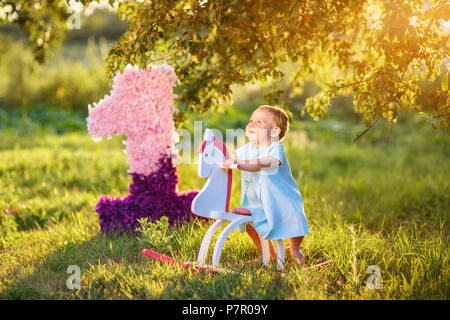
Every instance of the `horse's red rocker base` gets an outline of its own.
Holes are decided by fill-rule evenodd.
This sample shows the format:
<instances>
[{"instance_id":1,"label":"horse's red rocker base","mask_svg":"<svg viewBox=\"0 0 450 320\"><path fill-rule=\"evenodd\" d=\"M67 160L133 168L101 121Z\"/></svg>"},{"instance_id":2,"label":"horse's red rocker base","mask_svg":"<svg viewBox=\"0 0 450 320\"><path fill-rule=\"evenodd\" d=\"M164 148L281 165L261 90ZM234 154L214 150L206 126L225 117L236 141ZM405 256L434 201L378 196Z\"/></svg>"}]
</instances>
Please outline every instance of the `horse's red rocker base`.
<instances>
[{"instance_id":1,"label":"horse's red rocker base","mask_svg":"<svg viewBox=\"0 0 450 320\"><path fill-rule=\"evenodd\" d=\"M164 255L148 249L143 249L142 254L154 259L159 260L159 261L173 265L181 265L185 269L191 269L198 272L203 273L208 272L213 275L219 271L223 271L231 273L231 271L227 270L220 270L222 269L215 270L209 266L199 266L192 262L186 262L184 263L171 257ZM313 266L304 268L301 270L305 271L309 271L315 269L319 270L328 265L332 264L332 260L329 260L322 263L317 264Z\"/></svg>"},{"instance_id":2,"label":"horse's red rocker base","mask_svg":"<svg viewBox=\"0 0 450 320\"><path fill-rule=\"evenodd\" d=\"M214 275L218 270L215 270L208 266L199 266L194 263L190 262L186 262L184 263L180 261L170 257L161 254L151 250L146 249L142 249L142 254L157 260L173 265L181 265L185 269L191 269L191 268L195 271L202 273L208 272Z\"/></svg>"}]
</instances>

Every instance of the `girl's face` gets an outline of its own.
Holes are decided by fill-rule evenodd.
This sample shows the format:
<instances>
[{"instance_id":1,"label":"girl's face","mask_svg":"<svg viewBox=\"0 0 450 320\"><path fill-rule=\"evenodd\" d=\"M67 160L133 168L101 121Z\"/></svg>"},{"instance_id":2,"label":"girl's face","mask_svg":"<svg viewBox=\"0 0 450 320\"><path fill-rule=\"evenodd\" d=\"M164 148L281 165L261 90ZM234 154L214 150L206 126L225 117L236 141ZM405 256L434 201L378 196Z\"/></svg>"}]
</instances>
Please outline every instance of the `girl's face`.
<instances>
[{"instance_id":1,"label":"girl's face","mask_svg":"<svg viewBox=\"0 0 450 320\"><path fill-rule=\"evenodd\" d=\"M253 113L245 130L246 135L249 141L253 142L257 144L263 144L266 142L270 142L274 137L278 136L277 132L272 130L276 129L274 121L273 116L269 111L262 109L256 109Z\"/></svg>"}]
</instances>

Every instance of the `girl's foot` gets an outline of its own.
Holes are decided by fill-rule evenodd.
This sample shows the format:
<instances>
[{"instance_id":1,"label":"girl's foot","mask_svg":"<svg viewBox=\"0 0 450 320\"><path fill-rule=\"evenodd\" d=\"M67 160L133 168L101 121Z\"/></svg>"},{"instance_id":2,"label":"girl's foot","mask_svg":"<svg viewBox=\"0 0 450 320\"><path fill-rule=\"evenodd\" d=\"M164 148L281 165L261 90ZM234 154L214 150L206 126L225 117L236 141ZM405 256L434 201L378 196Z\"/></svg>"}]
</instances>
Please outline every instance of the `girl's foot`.
<instances>
[{"instance_id":1,"label":"girl's foot","mask_svg":"<svg viewBox=\"0 0 450 320\"><path fill-rule=\"evenodd\" d=\"M306 259L302 251L298 248L292 247L293 248L289 248L290 253L293 259L296 264L305 264L306 266Z\"/></svg>"},{"instance_id":2,"label":"girl's foot","mask_svg":"<svg viewBox=\"0 0 450 320\"><path fill-rule=\"evenodd\" d=\"M246 262L248 264L261 264L263 263L263 259L261 254L260 256L257 256L259 257L253 259Z\"/></svg>"}]
</instances>

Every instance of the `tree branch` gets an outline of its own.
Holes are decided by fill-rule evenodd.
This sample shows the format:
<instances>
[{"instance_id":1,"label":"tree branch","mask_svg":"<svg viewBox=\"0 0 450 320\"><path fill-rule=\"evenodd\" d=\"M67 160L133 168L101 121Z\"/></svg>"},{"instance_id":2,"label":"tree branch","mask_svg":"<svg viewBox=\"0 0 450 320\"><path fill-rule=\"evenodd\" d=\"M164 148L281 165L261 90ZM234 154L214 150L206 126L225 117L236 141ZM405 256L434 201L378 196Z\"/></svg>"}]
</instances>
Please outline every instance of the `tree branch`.
<instances>
[{"instance_id":1,"label":"tree branch","mask_svg":"<svg viewBox=\"0 0 450 320\"><path fill-rule=\"evenodd\" d=\"M378 118L367 128L353 140L353 144L354 143L362 136L366 133L376 124L380 117L378 115Z\"/></svg>"},{"instance_id":2,"label":"tree branch","mask_svg":"<svg viewBox=\"0 0 450 320\"><path fill-rule=\"evenodd\" d=\"M285 93L285 95L283 101L283 105L286 105L287 101L289 97L289 95L293 88L297 80L301 73L302 69L301 67L300 67L295 75L293 80L288 88Z\"/></svg>"},{"instance_id":3,"label":"tree branch","mask_svg":"<svg viewBox=\"0 0 450 320\"><path fill-rule=\"evenodd\" d=\"M450 115L450 113L444 113L446 114L441 114L433 116L432 115L432 119L435 119L445 117L449 117Z\"/></svg>"}]
</instances>

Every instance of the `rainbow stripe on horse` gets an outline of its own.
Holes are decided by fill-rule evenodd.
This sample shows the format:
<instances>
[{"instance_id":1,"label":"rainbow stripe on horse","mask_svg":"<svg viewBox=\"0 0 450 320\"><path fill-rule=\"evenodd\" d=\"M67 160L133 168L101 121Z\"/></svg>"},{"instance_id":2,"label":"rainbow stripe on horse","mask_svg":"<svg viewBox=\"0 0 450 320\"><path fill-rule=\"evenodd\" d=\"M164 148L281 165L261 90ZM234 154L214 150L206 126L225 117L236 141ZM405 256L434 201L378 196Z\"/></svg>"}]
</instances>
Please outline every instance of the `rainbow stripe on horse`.
<instances>
[{"instance_id":1,"label":"rainbow stripe on horse","mask_svg":"<svg viewBox=\"0 0 450 320\"><path fill-rule=\"evenodd\" d=\"M229 205L231 196L232 178L232 171L228 170L226 193L225 212L230 212L230 210ZM222 157L226 160L230 158L230 156L225 144L221 141L221 140L214 136L213 139L213 144L211 144L222 152ZM204 151L207 143L207 139L204 139L199 146L197 150L198 154L203 154Z\"/></svg>"}]
</instances>

